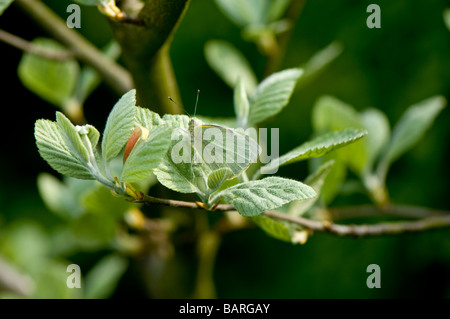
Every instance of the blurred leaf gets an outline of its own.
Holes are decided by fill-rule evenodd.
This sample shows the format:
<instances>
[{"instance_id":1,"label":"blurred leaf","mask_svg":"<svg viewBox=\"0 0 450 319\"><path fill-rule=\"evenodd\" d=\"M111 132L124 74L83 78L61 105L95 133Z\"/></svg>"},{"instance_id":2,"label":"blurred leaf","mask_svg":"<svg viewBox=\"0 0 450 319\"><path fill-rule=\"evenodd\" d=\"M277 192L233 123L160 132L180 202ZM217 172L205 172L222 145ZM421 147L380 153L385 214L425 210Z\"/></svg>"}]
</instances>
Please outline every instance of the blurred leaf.
<instances>
[{"instance_id":1,"label":"blurred leaf","mask_svg":"<svg viewBox=\"0 0 450 319\"><path fill-rule=\"evenodd\" d=\"M136 90L133 89L123 95L119 101L115 105L108 117L106 125L104 130L102 144L102 154L105 160L108 162L118 155L127 142L134 128L135 120Z\"/></svg>"},{"instance_id":2,"label":"blurred leaf","mask_svg":"<svg viewBox=\"0 0 450 319\"><path fill-rule=\"evenodd\" d=\"M448 9L445 9L443 14L444 22L449 31L450 31L450 8L446 8Z\"/></svg>"},{"instance_id":3,"label":"blurred leaf","mask_svg":"<svg viewBox=\"0 0 450 319\"><path fill-rule=\"evenodd\" d=\"M262 216L255 216L251 218L261 229L269 235L277 239L288 242L291 242L291 235L290 231L288 227L282 223L266 217Z\"/></svg>"},{"instance_id":4,"label":"blurred leaf","mask_svg":"<svg viewBox=\"0 0 450 319\"><path fill-rule=\"evenodd\" d=\"M331 96L322 96L315 104L312 111L312 122L314 130L317 134L321 134L325 132L336 131L346 129L365 129L360 116L356 110L351 106ZM361 174L367 162L366 148L363 140L336 151L335 157L342 160L357 174Z\"/></svg>"},{"instance_id":5,"label":"blurred leaf","mask_svg":"<svg viewBox=\"0 0 450 319\"><path fill-rule=\"evenodd\" d=\"M112 214L98 213L87 212L69 225L76 239L78 245L79 245L85 249L96 250L103 248L108 245L115 235L118 223L117 217Z\"/></svg>"},{"instance_id":6,"label":"blurred leaf","mask_svg":"<svg viewBox=\"0 0 450 319\"><path fill-rule=\"evenodd\" d=\"M99 74L95 70L88 66L84 66L82 69L78 78L77 84L74 92L74 96L77 102L82 105L90 94L95 90L102 80ZM104 47L102 51L104 55L112 60L117 60L121 53L120 45L115 41L111 41ZM77 0L80 2L93 3L90 5L96 5L97 0L82 0L84 1Z\"/></svg>"},{"instance_id":7,"label":"blurred leaf","mask_svg":"<svg viewBox=\"0 0 450 319\"><path fill-rule=\"evenodd\" d=\"M14 0L0 0L0 17L4 12Z\"/></svg>"},{"instance_id":8,"label":"blurred leaf","mask_svg":"<svg viewBox=\"0 0 450 319\"><path fill-rule=\"evenodd\" d=\"M28 273L38 273L40 270L49 252L49 243L45 233L41 226L35 222L22 220L9 224L7 228L0 232L0 253L7 260L14 265L19 267L19 269Z\"/></svg>"},{"instance_id":9,"label":"blurred leaf","mask_svg":"<svg viewBox=\"0 0 450 319\"><path fill-rule=\"evenodd\" d=\"M245 90L245 84L240 76L239 78L234 91L234 106L236 117L237 117L238 127L245 129L247 127L249 112L249 103L246 91Z\"/></svg>"},{"instance_id":10,"label":"blurred leaf","mask_svg":"<svg viewBox=\"0 0 450 319\"><path fill-rule=\"evenodd\" d=\"M289 69L272 74L261 83L250 97L250 107L249 124L254 124L259 123L279 113L288 103L292 94L297 81L303 72L301 69Z\"/></svg>"},{"instance_id":11,"label":"blurred leaf","mask_svg":"<svg viewBox=\"0 0 450 319\"><path fill-rule=\"evenodd\" d=\"M137 142L126 161L124 164L122 174L120 180L123 182L132 182L141 180L149 177L153 169L157 167L166 153L171 143L171 139L172 129L166 126L160 126L150 130L149 135L145 141L141 139Z\"/></svg>"},{"instance_id":12,"label":"blurred leaf","mask_svg":"<svg viewBox=\"0 0 450 319\"><path fill-rule=\"evenodd\" d=\"M39 173L37 180L37 185L41 197L49 209L60 217L66 220L73 219L80 216L83 212L79 204L78 200L67 186L55 177L46 173Z\"/></svg>"},{"instance_id":13,"label":"blurred leaf","mask_svg":"<svg viewBox=\"0 0 450 319\"><path fill-rule=\"evenodd\" d=\"M289 6L291 2L296 0L279 0L275 1L269 1L268 8L266 11L265 16L267 22L272 22L277 20L281 18Z\"/></svg>"},{"instance_id":14,"label":"blurred leaf","mask_svg":"<svg viewBox=\"0 0 450 319\"><path fill-rule=\"evenodd\" d=\"M288 179L277 177L269 177L261 180L245 182L231 187L224 190L215 195L214 198L222 198L225 203L232 204L241 215L246 216L254 216L262 214L266 210L274 209L279 207L294 200L303 200L317 196L312 188L300 182Z\"/></svg>"},{"instance_id":15,"label":"blurred leaf","mask_svg":"<svg viewBox=\"0 0 450 319\"><path fill-rule=\"evenodd\" d=\"M101 299L110 297L114 291L120 279L125 272L128 266L128 260L122 256L116 255L110 255L103 258L90 270L85 279L85 297L89 299Z\"/></svg>"},{"instance_id":16,"label":"blurred leaf","mask_svg":"<svg viewBox=\"0 0 450 319\"><path fill-rule=\"evenodd\" d=\"M86 192L81 196L80 201L87 212L108 216L105 218L112 218L115 220L119 220L127 210L136 205L125 200L121 197L114 197L109 189L97 183L96 187L88 192Z\"/></svg>"},{"instance_id":17,"label":"blurred leaf","mask_svg":"<svg viewBox=\"0 0 450 319\"><path fill-rule=\"evenodd\" d=\"M95 179L85 161L81 161L71 146L70 148L66 142L56 123L48 120L41 119L35 122L35 136L40 155L44 158L51 167L60 173L68 176L83 179Z\"/></svg>"},{"instance_id":18,"label":"blurred leaf","mask_svg":"<svg viewBox=\"0 0 450 319\"><path fill-rule=\"evenodd\" d=\"M352 143L364 137L367 133L361 130L348 129L344 130L327 133L303 144L277 159L273 159L270 163L262 167L261 170L272 170L274 165L283 166L310 158L323 156L336 149Z\"/></svg>"},{"instance_id":19,"label":"blurred leaf","mask_svg":"<svg viewBox=\"0 0 450 319\"><path fill-rule=\"evenodd\" d=\"M33 298L42 299L68 299L81 298L81 289L71 289L66 285L67 277L71 274L67 272L67 266L70 264L66 262L65 263L52 260L48 260L42 270L36 277L36 291Z\"/></svg>"},{"instance_id":20,"label":"blurred leaf","mask_svg":"<svg viewBox=\"0 0 450 319\"><path fill-rule=\"evenodd\" d=\"M300 66L304 71L303 76L299 79L297 88L311 81L316 77L323 71L341 54L343 49L341 44L337 42L332 42L331 44L319 51L314 54L304 65Z\"/></svg>"},{"instance_id":21,"label":"blurred leaf","mask_svg":"<svg viewBox=\"0 0 450 319\"><path fill-rule=\"evenodd\" d=\"M60 108L63 108L65 103L69 101L75 88L79 72L79 66L75 59L71 58L63 60L51 60L29 53L24 53L18 68L18 75L23 85L43 99L51 103ZM32 41L32 44L54 53L67 51L59 43L51 39L43 38L37 38Z\"/></svg>"},{"instance_id":22,"label":"blurred leaf","mask_svg":"<svg viewBox=\"0 0 450 319\"><path fill-rule=\"evenodd\" d=\"M207 61L210 66L222 79L228 86L234 89L236 87L239 77L241 77L246 89L247 94L251 94L257 86L258 81L249 63L242 53L230 43L222 40L209 40L205 46L205 56Z\"/></svg>"},{"instance_id":23,"label":"blurred leaf","mask_svg":"<svg viewBox=\"0 0 450 319\"><path fill-rule=\"evenodd\" d=\"M379 168L379 176L383 181L391 163L395 161L399 157L409 150L423 137L425 133L431 126L436 117L445 106L446 102L445 98L442 96L434 96L408 108L396 125L393 130L390 141L380 161Z\"/></svg>"},{"instance_id":24,"label":"blurred leaf","mask_svg":"<svg viewBox=\"0 0 450 319\"><path fill-rule=\"evenodd\" d=\"M323 164L312 174L307 177L304 182L308 185L313 188L318 195L317 197L300 201L293 201L290 205L289 210L289 214L296 216L301 216L313 206L317 201L321 192L322 187L326 178L330 172L335 162L331 160Z\"/></svg>"},{"instance_id":25,"label":"blurred leaf","mask_svg":"<svg viewBox=\"0 0 450 319\"><path fill-rule=\"evenodd\" d=\"M390 129L389 122L385 114L379 110L374 108L369 109L361 113L361 119L364 126L367 129L368 133L365 139L366 151L367 157L366 170L370 170L379 155L381 151L388 141L390 137Z\"/></svg>"}]
</instances>

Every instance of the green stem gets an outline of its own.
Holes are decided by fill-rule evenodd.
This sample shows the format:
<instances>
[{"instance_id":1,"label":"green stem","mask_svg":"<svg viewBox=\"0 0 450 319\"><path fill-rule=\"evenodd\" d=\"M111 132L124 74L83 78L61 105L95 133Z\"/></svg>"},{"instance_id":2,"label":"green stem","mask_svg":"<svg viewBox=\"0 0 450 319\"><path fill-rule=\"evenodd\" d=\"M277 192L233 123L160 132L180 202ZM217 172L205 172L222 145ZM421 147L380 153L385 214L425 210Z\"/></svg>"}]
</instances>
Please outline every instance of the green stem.
<instances>
[{"instance_id":1,"label":"green stem","mask_svg":"<svg viewBox=\"0 0 450 319\"><path fill-rule=\"evenodd\" d=\"M86 39L77 32L67 27L66 22L39 0L16 0L15 2L33 19L56 39L68 47L69 50L79 59L96 70L108 84L120 94L127 92L133 87L132 81L127 71L110 59L104 56L100 50L99 50Z\"/></svg>"}]
</instances>

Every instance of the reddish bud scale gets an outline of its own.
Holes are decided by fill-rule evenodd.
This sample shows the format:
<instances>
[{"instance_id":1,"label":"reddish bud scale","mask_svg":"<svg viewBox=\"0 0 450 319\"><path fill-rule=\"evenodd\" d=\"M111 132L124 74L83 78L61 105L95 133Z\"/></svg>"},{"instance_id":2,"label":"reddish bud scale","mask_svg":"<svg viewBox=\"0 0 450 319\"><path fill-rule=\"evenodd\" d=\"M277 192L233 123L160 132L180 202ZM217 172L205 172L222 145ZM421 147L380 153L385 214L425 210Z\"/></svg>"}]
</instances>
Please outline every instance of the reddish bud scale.
<instances>
[{"instance_id":1,"label":"reddish bud scale","mask_svg":"<svg viewBox=\"0 0 450 319\"><path fill-rule=\"evenodd\" d=\"M142 134L142 130L138 125L133 131L126 145L123 157L123 163L124 165L129 155L136 143L138 141Z\"/></svg>"}]
</instances>

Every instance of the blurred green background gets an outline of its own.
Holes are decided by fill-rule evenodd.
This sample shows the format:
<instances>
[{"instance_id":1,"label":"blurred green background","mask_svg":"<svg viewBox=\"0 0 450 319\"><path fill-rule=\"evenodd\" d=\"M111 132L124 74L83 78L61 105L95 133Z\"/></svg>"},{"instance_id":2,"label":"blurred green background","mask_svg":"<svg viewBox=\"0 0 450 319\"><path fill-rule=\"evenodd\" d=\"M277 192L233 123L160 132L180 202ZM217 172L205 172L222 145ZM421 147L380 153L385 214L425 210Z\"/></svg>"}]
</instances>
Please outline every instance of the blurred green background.
<instances>
[{"instance_id":1,"label":"blurred green background","mask_svg":"<svg viewBox=\"0 0 450 319\"><path fill-rule=\"evenodd\" d=\"M339 0L335 1L316 0L307 2L293 32L282 68L295 67L307 61L314 53L337 39L345 50L320 76L294 93L290 103L278 117L266 125L280 128L280 154L286 152L309 138L311 134L311 109L316 99L325 94L333 95L360 110L371 106L384 110L393 126L408 106L436 94L450 96L450 33L443 22L443 11L450 6L450 0L378 0L381 10L381 29L368 29L366 8L372 1ZM405 298L414 297L435 298L450 297L450 234L448 229L412 234L355 239L315 233L304 246L295 246L270 238L257 228L224 235L216 262L214 275L218 298ZM54 119L55 108L25 89L17 77L17 67L22 54L16 50L0 42L2 79L3 147L0 159L1 170L0 213L0 251L11 249L21 250L26 263L33 263L34 254L40 254L39 249L52 249L47 234L62 222L44 206L37 190L36 179L40 171L55 174L38 154L33 134L34 122L40 118ZM185 109L192 114L197 89L201 90L198 113L210 116L233 116L232 92L209 67L204 56L204 44L211 39L223 39L232 43L244 53L260 79L264 71L265 58L259 54L255 45L241 39L240 30L228 20L211 0L193 0L173 40L171 55ZM393 165L387 181L392 202L449 210L450 169L449 164L450 113L447 107L438 117L434 125L421 142ZM85 103L85 112L88 122L102 131L108 114L118 96L103 83ZM108 25L95 8L83 7L81 33L101 48L112 37ZM0 19L0 27L29 40L46 34L13 5ZM75 263L88 270L111 250L79 250L65 256L49 275L59 277L65 285L66 272L60 265ZM147 297L136 260L132 261L111 297ZM187 263L180 266L180 272L191 278L195 276L195 251L182 245L178 251ZM381 266L381 289L368 289L366 285L366 267L374 263ZM306 163L297 163L289 169L280 169L280 176L304 179L308 172ZM338 196L332 204L336 206L369 202L363 195ZM64 18L69 0L44 1ZM14 233L11 229L25 223L27 228L13 246L7 237ZM169 297L184 297L181 291L168 293ZM51 290L42 296L55 297ZM35 243L38 237L43 243Z\"/></svg>"}]
</instances>

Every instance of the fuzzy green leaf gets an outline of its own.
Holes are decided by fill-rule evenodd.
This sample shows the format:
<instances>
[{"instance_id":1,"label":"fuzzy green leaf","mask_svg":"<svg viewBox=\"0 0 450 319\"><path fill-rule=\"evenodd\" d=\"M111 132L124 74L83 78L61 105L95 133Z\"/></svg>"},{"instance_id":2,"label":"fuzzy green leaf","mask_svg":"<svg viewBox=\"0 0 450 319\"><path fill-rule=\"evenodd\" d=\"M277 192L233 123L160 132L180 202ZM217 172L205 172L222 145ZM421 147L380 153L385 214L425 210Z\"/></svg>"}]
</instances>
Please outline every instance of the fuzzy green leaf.
<instances>
[{"instance_id":1,"label":"fuzzy green leaf","mask_svg":"<svg viewBox=\"0 0 450 319\"><path fill-rule=\"evenodd\" d=\"M134 128L135 120L136 91L134 89L123 95L119 101L115 105L108 118L103 135L102 146L102 155L107 162L111 160L118 155L127 142Z\"/></svg>"},{"instance_id":2,"label":"fuzzy green leaf","mask_svg":"<svg viewBox=\"0 0 450 319\"><path fill-rule=\"evenodd\" d=\"M151 174L152 170L158 166L163 158L166 154L170 144L172 129L165 126L160 126L150 130L148 138L145 140L139 140L131 152L124 165L121 178L121 181L126 182L135 182L146 178Z\"/></svg>"},{"instance_id":3,"label":"fuzzy green leaf","mask_svg":"<svg viewBox=\"0 0 450 319\"><path fill-rule=\"evenodd\" d=\"M163 121L160 117L158 113L153 112L150 110L146 108L136 107L136 114L135 112L136 120L136 125L140 125L150 130L155 126L157 126L163 124Z\"/></svg>"},{"instance_id":4,"label":"fuzzy green leaf","mask_svg":"<svg viewBox=\"0 0 450 319\"><path fill-rule=\"evenodd\" d=\"M60 131L64 138L66 143L70 148L72 153L76 154L80 161L85 161L87 162L89 158L88 151L82 141L78 130L77 129L64 114L60 112L56 112L56 118L57 118L56 122ZM92 137L95 138L95 136Z\"/></svg>"},{"instance_id":5,"label":"fuzzy green leaf","mask_svg":"<svg viewBox=\"0 0 450 319\"><path fill-rule=\"evenodd\" d=\"M218 189L225 181L231 178L234 174L232 170L231 169L227 167L223 167L216 170L212 172L208 175L207 181L207 185L209 189L214 190Z\"/></svg>"},{"instance_id":6,"label":"fuzzy green leaf","mask_svg":"<svg viewBox=\"0 0 450 319\"><path fill-rule=\"evenodd\" d=\"M367 134L365 131L352 129L347 129L345 130L327 133L303 144L277 159L272 160L270 163L262 167L260 171L264 172L264 170L271 171L277 166L283 166L310 158L321 157L334 150L359 140Z\"/></svg>"},{"instance_id":7,"label":"fuzzy green leaf","mask_svg":"<svg viewBox=\"0 0 450 319\"><path fill-rule=\"evenodd\" d=\"M120 279L125 272L128 266L128 260L121 256L113 254L105 257L98 262L89 272L86 276L85 297L89 299L97 299L108 298L113 292Z\"/></svg>"},{"instance_id":8,"label":"fuzzy green leaf","mask_svg":"<svg viewBox=\"0 0 450 319\"><path fill-rule=\"evenodd\" d=\"M279 113L288 103L292 94L297 81L303 72L301 69L288 69L271 75L260 84L251 96L249 100L250 104L249 125L259 123Z\"/></svg>"},{"instance_id":9,"label":"fuzzy green leaf","mask_svg":"<svg viewBox=\"0 0 450 319\"><path fill-rule=\"evenodd\" d=\"M72 146L67 145L66 139L56 123L48 120L41 120L36 121L35 128L35 136L40 155L44 158L50 166L61 174L82 179L95 179L91 173L86 161L81 160L78 154L76 154Z\"/></svg>"},{"instance_id":10,"label":"fuzzy green leaf","mask_svg":"<svg viewBox=\"0 0 450 319\"><path fill-rule=\"evenodd\" d=\"M261 214L266 210L274 209L280 207L285 204L295 200L303 200L315 197L316 193L311 187L300 182L288 179L277 177L270 177L260 180L247 182L236 185L226 189L215 195L214 198L221 198L225 203L232 204L242 216L256 216Z\"/></svg>"},{"instance_id":11,"label":"fuzzy green leaf","mask_svg":"<svg viewBox=\"0 0 450 319\"><path fill-rule=\"evenodd\" d=\"M239 77L241 77L248 94L252 93L257 86L257 79L249 63L242 53L232 45L232 44L222 40L209 40L205 46L205 56L207 61L210 66L222 79L226 84L232 88L236 87Z\"/></svg>"},{"instance_id":12,"label":"fuzzy green leaf","mask_svg":"<svg viewBox=\"0 0 450 319\"><path fill-rule=\"evenodd\" d=\"M79 71L79 66L75 59L72 58L63 60L51 60L29 53L24 53L18 68L18 75L23 85L43 99L51 103L60 108L63 108L65 103L70 99L74 91L77 82ZM62 51L66 51L59 43L51 39L41 38L37 38L32 41L33 44L49 52L57 53Z\"/></svg>"}]
</instances>

